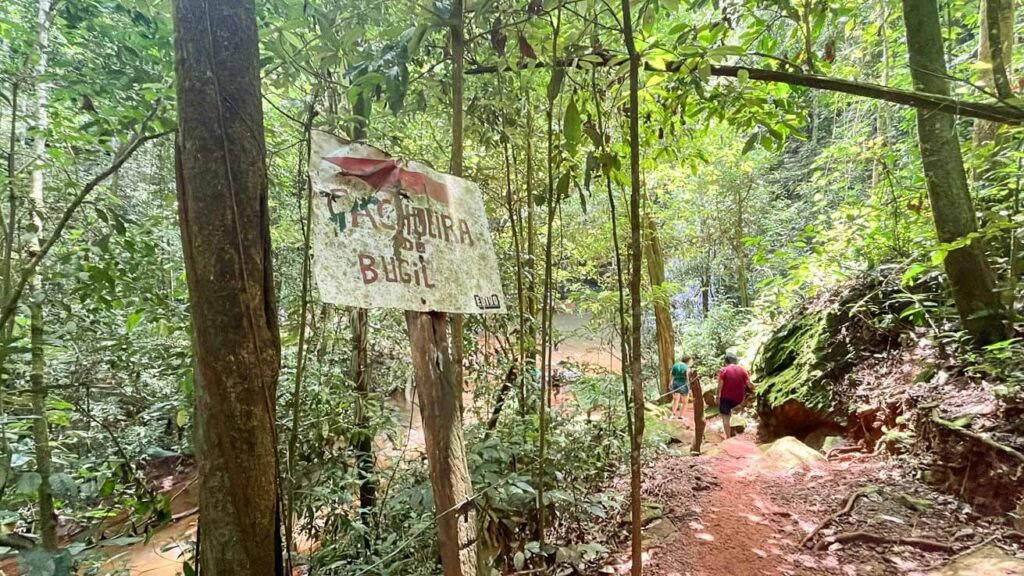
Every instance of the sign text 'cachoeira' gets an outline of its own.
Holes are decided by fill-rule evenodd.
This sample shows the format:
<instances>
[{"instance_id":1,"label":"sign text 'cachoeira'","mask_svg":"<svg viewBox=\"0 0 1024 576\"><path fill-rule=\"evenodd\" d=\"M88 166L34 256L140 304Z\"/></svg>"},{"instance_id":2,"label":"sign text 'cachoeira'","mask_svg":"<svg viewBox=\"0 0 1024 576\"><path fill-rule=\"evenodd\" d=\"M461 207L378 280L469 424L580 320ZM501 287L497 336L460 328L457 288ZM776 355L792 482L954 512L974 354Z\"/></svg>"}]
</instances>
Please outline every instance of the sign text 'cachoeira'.
<instances>
[{"instance_id":1,"label":"sign text 'cachoeira'","mask_svg":"<svg viewBox=\"0 0 1024 576\"><path fill-rule=\"evenodd\" d=\"M368 308L387 307L419 311L440 311L466 313L505 312L505 308L496 259L478 186L472 182L436 171L420 163L393 158L373 147L358 143L350 143L324 132L314 132L309 169L312 185L312 214L313 271L324 302Z\"/></svg>"}]
</instances>

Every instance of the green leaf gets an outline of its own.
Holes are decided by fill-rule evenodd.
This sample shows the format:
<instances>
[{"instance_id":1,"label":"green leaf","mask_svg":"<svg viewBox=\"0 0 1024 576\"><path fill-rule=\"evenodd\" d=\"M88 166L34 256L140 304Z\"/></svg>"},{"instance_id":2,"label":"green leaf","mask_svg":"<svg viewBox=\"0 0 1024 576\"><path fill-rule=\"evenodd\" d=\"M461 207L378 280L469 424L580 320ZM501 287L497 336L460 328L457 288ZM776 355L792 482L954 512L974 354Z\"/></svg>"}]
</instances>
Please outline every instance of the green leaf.
<instances>
[{"instance_id":1,"label":"green leaf","mask_svg":"<svg viewBox=\"0 0 1024 576\"><path fill-rule=\"evenodd\" d=\"M524 552L520 551L515 554L513 559L516 570L522 570L525 565L525 557Z\"/></svg>"},{"instance_id":2,"label":"green leaf","mask_svg":"<svg viewBox=\"0 0 1024 576\"><path fill-rule=\"evenodd\" d=\"M751 151L757 144L759 139L759 135L756 131L748 137L741 151L741 155L745 155Z\"/></svg>"},{"instance_id":3,"label":"green leaf","mask_svg":"<svg viewBox=\"0 0 1024 576\"><path fill-rule=\"evenodd\" d=\"M24 551L19 554L19 562L22 573L26 576L72 576L72 559L66 550L55 552L49 552L40 548Z\"/></svg>"},{"instance_id":4,"label":"green leaf","mask_svg":"<svg viewBox=\"0 0 1024 576\"><path fill-rule=\"evenodd\" d=\"M126 331L131 332L138 324L142 320L144 316L144 311L138 310L129 314L129 315L126 321Z\"/></svg>"},{"instance_id":5,"label":"green leaf","mask_svg":"<svg viewBox=\"0 0 1024 576\"><path fill-rule=\"evenodd\" d=\"M571 98L566 111L563 123L563 130L566 148L570 155L575 155L581 138L582 123L579 111L574 98Z\"/></svg>"},{"instance_id":6,"label":"green leaf","mask_svg":"<svg viewBox=\"0 0 1024 576\"><path fill-rule=\"evenodd\" d=\"M901 280L901 284L905 286L911 284L919 274L928 268L922 264L914 264L907 269L902 276Z\"/></svg>"},{"instance_id":7,"label":"green leaf","mask_svg":"<svg viewBox=\"0 0 1024 576\"><path fill-rule=\"evenodd\" d=\"M41 476L36 472L26 472L19 476L15 489L16 493L24 495L32 495L37 491L41 483Z\"/></svg>"},{"instance_id":8,"label":"green leaf","mask_svg":"<svg viewBox=\"0 0 1024 576\"><path fill-rule=\"evenodd\" d=\"M552 68L550 79L547 89L547 98L550 103L553 103L557 98L560 92L564 78L565 72L563 68Z\"/></svg>"},{"instance_id":9,"label":"green leaf","mask_svg":"<svg viewBox=\"0 0 1024 576\"><path fill-rule=\"evenodd\" d=\"M556 187L556 198L560 201L566 197L567 197L570 183L570 174L567 172L563 172L559 178Z\"/></svg>"},{"instance_id":10,"label":"green leaf","mask_svg":"<svg viewBox=\"0 0 1024 576\"><path fill-rule=\"evenodd\" d=\"M709 80L711 73L711 63L707 60L702 60L698 69L698 74L702 82L706 82Z\"/></svg>"},{"instance_id":11,"label":"green leaf","mask_svg":"<svg viewBox=\"0 0 1024 576\"><path fill-rule=\"evenodd\" d=\"M69 475L65 473L57 473L50 476L50 485L53 492L56 495L62 500L66 502L71 502L77 499L79 492L78 487L73 478Z\"/></svg>"}]
</instances>

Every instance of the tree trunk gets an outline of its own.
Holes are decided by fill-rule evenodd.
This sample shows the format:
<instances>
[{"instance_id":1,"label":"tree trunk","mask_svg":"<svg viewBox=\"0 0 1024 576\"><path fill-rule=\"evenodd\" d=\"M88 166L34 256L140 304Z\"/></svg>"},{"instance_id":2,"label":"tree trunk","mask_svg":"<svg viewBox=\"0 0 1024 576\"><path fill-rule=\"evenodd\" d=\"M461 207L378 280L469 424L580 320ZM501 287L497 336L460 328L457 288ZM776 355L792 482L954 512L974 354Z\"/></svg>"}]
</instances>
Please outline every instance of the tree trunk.
<instances>
[{"instance_id":1,"label":"tree trunk","mask_svg":"<svg viewBox=\"0 0 1024 576\"><path fill-rule=\"evenodd\" d=\"M977 222L969 190L953 116L941 112L917 113L917 123L923 168L939 241L945 243L955 242L977 231ZM976 343L982 346L1007 338L1006 312L995 290L994 276L978 240L949 252L944 259L957 310L964 326ZM948 97L949 89L945 65L943 44L936 0L903 0L904 19L906 26L909 62L915 89Z\"/></svg>"},{"instance_id":2,"label":"tree trunk","mask_svg":"<svg viewBox=\"0 0 1024 576\"><path fill-rule=\"evenodd\" d=\"M448 344L446 315L442 313L405 312L412 349L412 359L421 411L438 534L438 541L444 576L472 576L476 570L476 517L472 496L472 490L462 431L462 390L455 378Z\"/></svg>"},{"instance_id":3,"label":"tree trunk","mask_svg":"<svg viewBox=\"0 0 1024 576\"><path fill-rule=\"evenodd\" d=\"M356 390L355 422L356 428L365 432L355 439L353 447L356 455L359 484L360 517L365 524L371 517L370 512L376 505L377 480L374 474L376 462L373 447L373 437L368 433L369 419L366 408L370 386L369 335L368 310L364 308L353 307L350 312L350 323L352 343L352 354L350 376ZM353 112L354 122L352 128L353 139L357 141L366 141L371 113L371 103L365 94L357 97Z\"/></svg>"},{"instance_id":4,"label":"tree trunk","mask_svg":"<svg viewBox=\"0 0 1024 576\"><path fill-rule=\"evenodd\" d=\"M703 394L699 376L692 370L688 372L692 398L693 398L694 428L694 437L691 447L691 455L700 455L706 425L704 416L705 406Z\"/></svg>"},{"instance_id":5,"label":"tree trunk","mask_svg":"<svg viewBox=\"0 0 1024 576\"><path fill-rule=\"evenodd\" d=\"M528 333L527 344L530 350L530 366L536 366L537 346L537 323L538 309L536 280L537 276L537 256L536 251L537 239L536 216L536 203L533 186L534 157L532 144L533 138L533 111L530 105L530 95L532 88L528 85L525 90L526 114L526 159L525 192L527 199L526 251L527 265ZM523 374L524 378L533 378L533 374Z\"/></svg>"},{"instance_id":6,"label":"tree trunk","mask_svg":"<svg viewBox=\"0 0 1024 576\"><path fill-rule=\"evenodd\" d=\"M702 318L707 318L710 312L711 290L711 266L710 262L706 262L702 266L700 292L701 296L700 298L701 304Z\"/></svg>"},{"instance_id":7,"label":"tree trunk","mask_svg":"<svg viewBox=\"0 0 1024 576\"><path fill-rule=\"evenodd\" d=\"M642 255L640 203L641 196L639 121L639 73L641 62L634 41L630 0L621 0L624 41L629 58L629 95L630 201L629 205L631 234L630 249L630 309L631 313L630 332L630 353L629 362L632 393L633 425L631 436L630 464L631 478L631 571L634 576L638 576L643 573L641 526L642 519L641 484L641 453L644 430L645 404L642 378L641 317L641 285Z\"/></svg>"},{"instance_id":8,"label":"tree trunk","mask_svg":"<svg viewBox=\"0 0 1024 576\"><path fill-rule=\"evenodd\" d=\"M406 316L428 460L443 574L447 576L473 576L477 569L477 532L475 508L472 498L472 488L463 436L461 356L454 357L449 345L447 314L437 312L426 313L407 311ZM457 0L453 7L452 45L453 49L453 85L453 108L452 113L453 142L451 171L459 176L462 170L462 76L463 58L462 31L463 9L461 0ZM460 317L453 320L452 346L457 354L461 354L462 323Z\"/></svg>"},{"instance_id":9,"label":"tree trunk","mask_svg":"<svg viewBox=\"0 0 1024 576\"><path fill-rule=\"evenodd\" d=\"M195 443L200 483L199 563L202 573L262 576L283 573L280 535L275 418L275 393L280 360L280 346L272 271L257 28L253 0L175 0L173 4L175 60L178 107L178 132L176 159L179 218L191 304L195 383Z\"/></svg>"},{"instance_id":10,"label":"tree trunk","mask_svg":"<svg viewBox=\"0 0 1024 576\"><path fill-rule=\"evenodd\" d=\"M57 550L56 521L50 480L52 469L52 464L48 423L46 410L47 394L44 378L45 364L43 334L43 303L44 299L43 280L37 269L30 279L30 294L28 305L30 312L30 348L31 362L30 375L36 467L40 478L38 493L38 529L43 549L52 552ZM51 5L50 0L40 0L38 6L38 59L34 70L37 113L33 153L35 157L29 197L32 213L27 232L27 259L31 260L39 254L41 249L40 241L45 213L43 160L46 155L46 132L49 126L48 117L49 87L44 78L48 71L49 30Z\"/></svg>"},{"instance_id":11,"label":"tree trunk","mask_svg":"<svg viewBox=\"0 0 1024 576\"><path fill-rule=\"evenodd\" d=\"M3 296L2 300L5 304L9 301L13 286L12 269L12 262L14 255L14 247L17 206L16 188L17 184L17 158L16 151L18 136L17 126L20 84L16 82L12 84L10 104L11 114L9 129L7 164L7 188L6 195L8 213L6 222L4 226L5 234L3 245L3 255L2 268L0 272L3 276ZM0 372L6 373L5 365L7 354L7 345L10 341L13 325L13 316L0 326L2 336L0 355Z\"/></svg>"},{"instance_id":12,"label":"tree trunk","mask_svg":"<svg viewBox=\"0 0 1024 576\"><path fill-rule=\"evenodd\" d=\"M737 187L735 199L735 210L736 218L734 226L732 242L737 268L737 278L739 302L741 308L748 308L750 304L749 290L747 278L746 249L744 242L746 235L746 221L745 212L746 204L753 187L752 181L743 193Z\"/></svg>"},{"instance_id":13,"label":"tree trunk","mask_svg":"<svg viewBox=\"0 0 1024 576\"><path fill-rule=\"evenodd\" d=\"M451 175L463 177L464 134L463 111L463 88L465 53L464 24L464 0L453 0L452 7L450 35L452 58L452 108L451 112L452 140L450 167ZM462 314L452 314L452 349L454 376L460 389L464 388L463 366L464 352L464 319Z\"/></svg>"},{"instance_id":14,"label":"tree trunk","mask_svg":"<svg viewBox=\"0 0 1024 576\"><path fill-rule=\"evenodd\" d=\"M1013 96L1007 72L1012 68L1012 54L1014 43L1014 0L982 0L980 11L979 55L978 60L982 67L979 72L980 84L997 95L1002 100ZM973 139L977 145L995 141L1000 124L987 120L975 120Z\"/></svg>"},{"instance_id":15,"label":"tree trunk","mask_svg":"<svg viewBox=\"0 0 1024 576\"><path fill-rule=\"evenodd\" d=\"M515 367L516 378L514 384L517 385L519 408L521 414L525 414L526 404L526 396L525 377L520 372L526 370L527 349L533 351L532 344L529 348L526 331L526 311L528 297L524 290L523 276L524 272L521 244L521 218L517 219L517 214L521 214L521 203L516 202L513 195L512 176L513 166L510 160L509 139L505 138L503 142L503 155L505 175L507 209L509 214L516 270L517 313L518 329L518 346ZM503 129L507 129L503 122Z\"/></svg>"},{"instance_id":16,"label":"tree trunk","mask_svg":"<svg viewBox=\"0 0 1024 576\"><path fill-rule=\"evenodd\" d=\"M674 336L669 299L666 294L659 292L654 299L654 306L656 326L656 334L659 362L660 390L662 397L668 401L671 377L671 369L674 362ZM648 237L645 247L649 280L652 287L656 289L665 283L664 257L654 220L647 214L645 221Z\"/></svg>"}]
</instances>

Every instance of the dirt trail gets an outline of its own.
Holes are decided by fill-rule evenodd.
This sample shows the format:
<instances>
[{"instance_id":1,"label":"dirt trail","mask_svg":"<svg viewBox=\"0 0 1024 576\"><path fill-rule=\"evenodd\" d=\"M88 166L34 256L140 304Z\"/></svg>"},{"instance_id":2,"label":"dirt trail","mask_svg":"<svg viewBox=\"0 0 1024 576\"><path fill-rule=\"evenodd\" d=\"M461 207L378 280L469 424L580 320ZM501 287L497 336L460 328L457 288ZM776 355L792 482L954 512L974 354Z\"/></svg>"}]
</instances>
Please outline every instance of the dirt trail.
<instances>
[{"instance_id":1,"label":"dirt trail","mask_svg":"<svg viewBox=\"0 0 1024 576\"><path fill-rule=\"evenodd\" d=\"M692 425L688 417L679 435L679 451L650 465L645 471L644 494L648 507L657 510L644 529L646 576L898 576L1024 576L1024 554L997 520L983 519L966 506L919 483L905 463L863 454L830 461L793 439L778 441L767 453L750 432L724 441L718 419L711 421L702 456L688 456ZM863 542L831 543L830 537L859 532L890 538L913 537L951 547L948 553L913 546ZM823 542L820 552L801 546L802 539L824 520L839 511L852 493L868 488L871 494L859 499L852 512L824 528L812 542ZM627 573L628 561L605 568L606 573Z\"/></svg>"}]
</instances>

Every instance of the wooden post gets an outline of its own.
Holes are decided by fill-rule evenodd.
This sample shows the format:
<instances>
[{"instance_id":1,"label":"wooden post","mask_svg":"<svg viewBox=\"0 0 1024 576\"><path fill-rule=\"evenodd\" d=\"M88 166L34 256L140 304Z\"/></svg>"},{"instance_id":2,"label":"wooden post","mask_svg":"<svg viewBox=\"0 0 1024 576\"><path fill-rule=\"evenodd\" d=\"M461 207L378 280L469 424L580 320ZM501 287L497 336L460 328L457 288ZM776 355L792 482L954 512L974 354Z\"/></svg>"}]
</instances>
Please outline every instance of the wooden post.
<instances>
[{"instance_id":1,"label":"wooden post","mask_svg":"<svg viewBox=\"0 0 1024 576\"><path fill-rule=\"evenodd\" d=\"M472 576L476 570L476 523L471 484L462 430L462 389L455 376L447 336L447 314L439 312L424 313L408 311L406 317L412 351L412 358L421 413L434 502L439 546L444 576Z\"/></svg>"}]
</instances>

